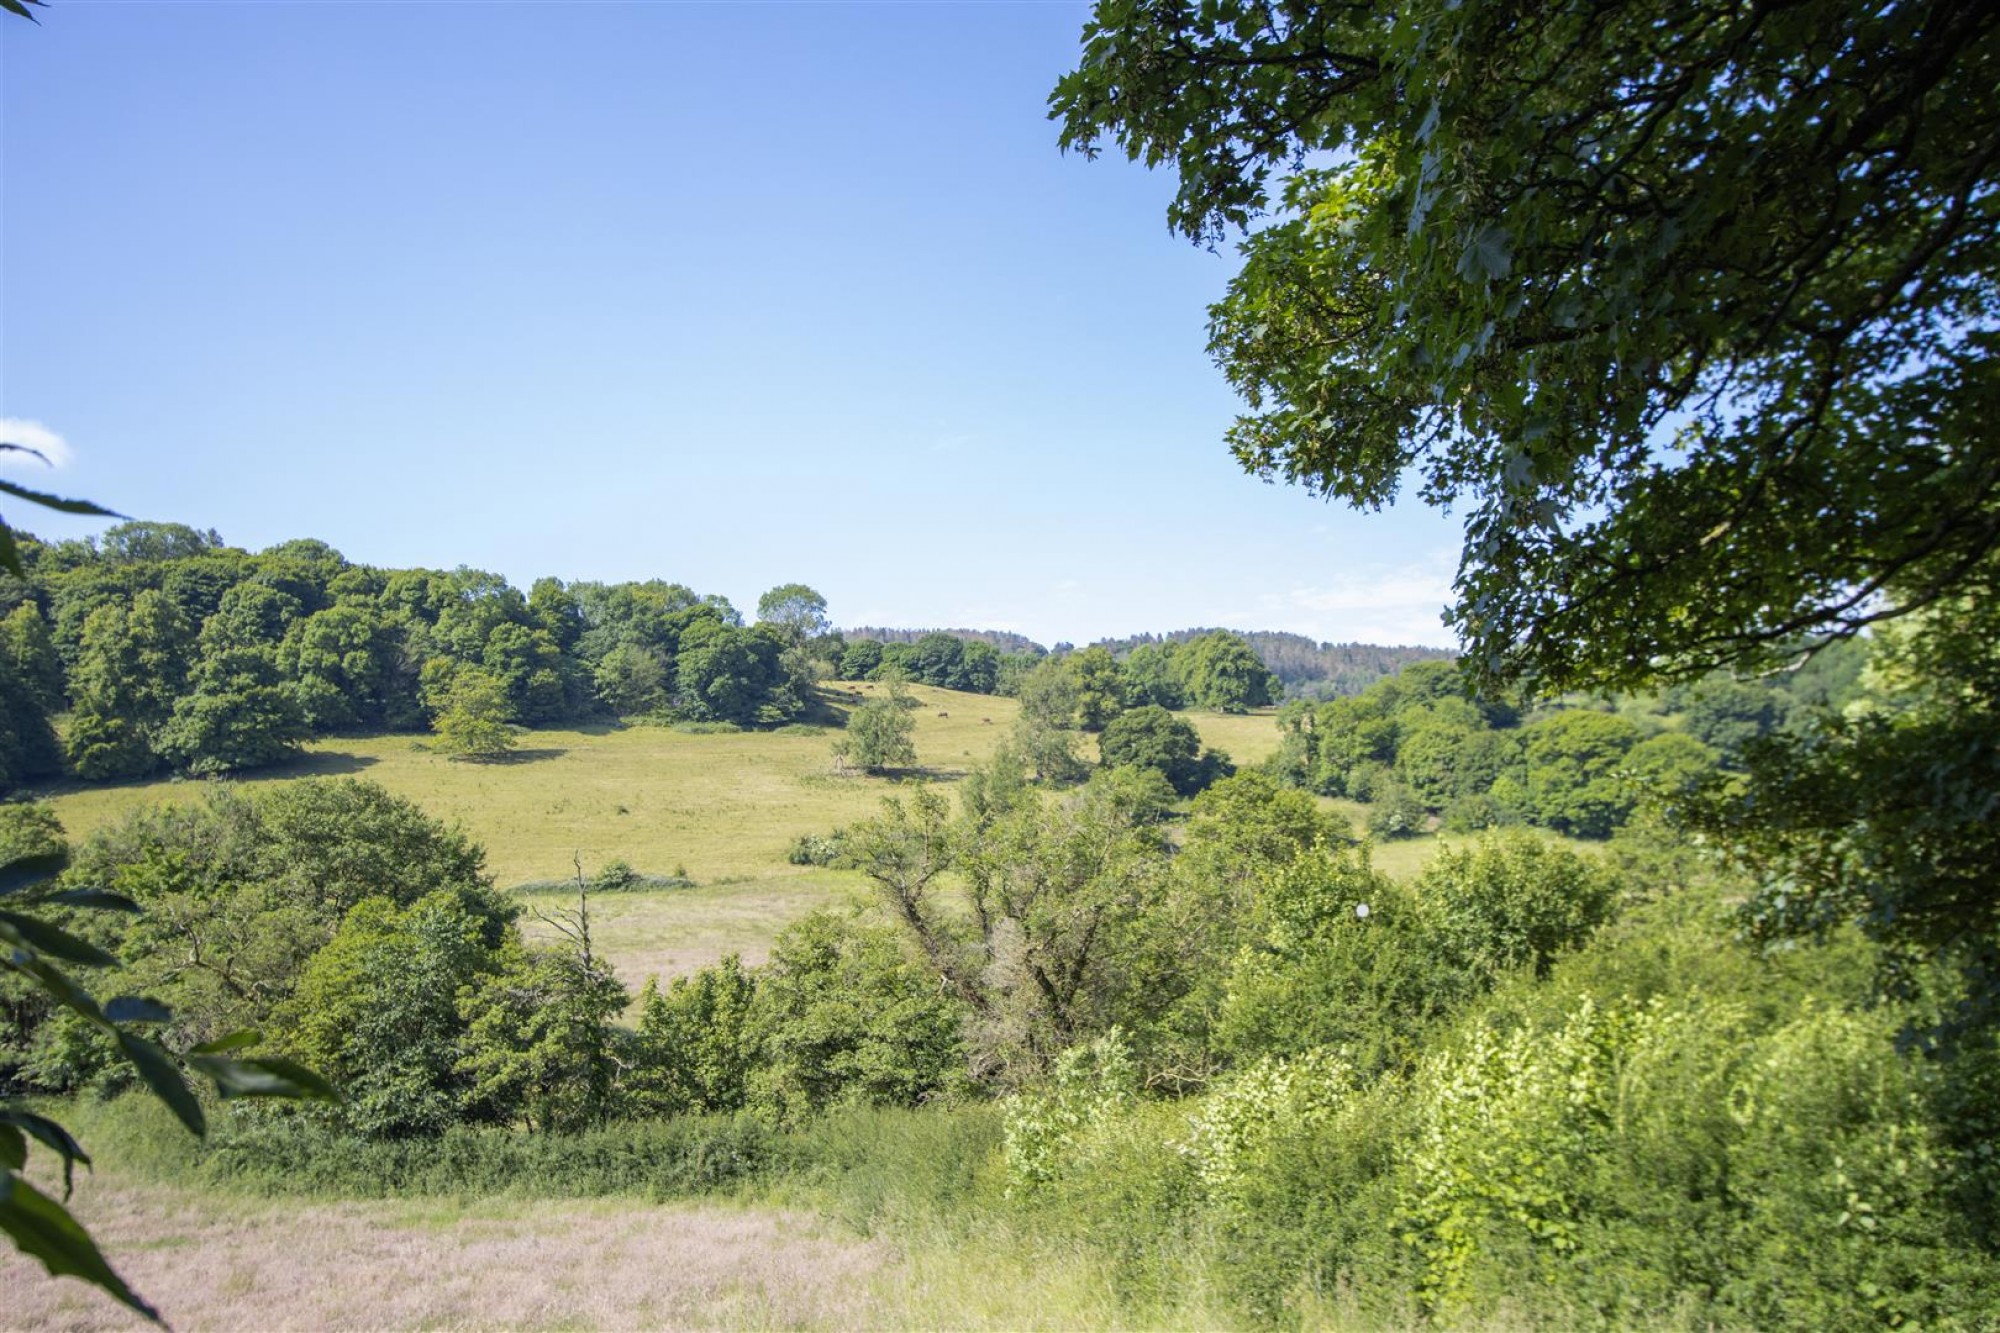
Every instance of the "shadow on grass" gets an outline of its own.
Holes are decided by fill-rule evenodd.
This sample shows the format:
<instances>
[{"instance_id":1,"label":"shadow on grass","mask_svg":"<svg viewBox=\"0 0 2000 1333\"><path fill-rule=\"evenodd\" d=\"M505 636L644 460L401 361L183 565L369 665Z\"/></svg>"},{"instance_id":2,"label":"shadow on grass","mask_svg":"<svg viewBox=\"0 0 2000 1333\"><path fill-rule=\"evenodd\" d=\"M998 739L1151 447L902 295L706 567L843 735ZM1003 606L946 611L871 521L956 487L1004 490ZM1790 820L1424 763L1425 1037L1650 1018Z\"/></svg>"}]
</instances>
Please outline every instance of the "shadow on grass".
<instances>
[{"instance_id":1,"label":"shadow on grass","mask_svg":"<svg viewBox=\"0 0 2000 1333\"><path fill-rule=\"evenodd\" d=\"M866 696L858 691L822 689L815 692L807 710L796 720L808 724L838 729L846 727L851 710L866 700Z\"/></svg>"},{"instance_id":2,"label":"shadow on grass","mask_svg":"<svg viewBox=\"0 0 2000 1333\"><path fill-rule=\"evenodd\" d=\"M274 776L299 777L348 775L361 772L379 762L378 757L334 751L316 751L305 755L295 761L262 769L244 770L245 776Z\"/></svg>"},{"instance_id":3,"label":"shadow on grass","mask_svg":"<svg viewBox=\"0 0 2000 1333\"><path fill-rule=\"evenodd\" d=\"M488 766L512 766L532 763L557 758L569 753L564 747L543 747L539 748L521 748L495 755L472 755L446 756L451 762Z\"/></svg>"},{"instance_id":4,"label":"shadow on grass","mask_svg":"<svg viewBox=\"0 0 2000 1333\"><path fill-rule=\"evenodd\" d=\"M88 781L72 777L53 782L39 783L22 791L21 795L31 799L46 799L80 793L150 788L163 782L200 784L206 781L264 780L342 776L360 773L379 762L374 756L322 751L302 754L285 762L235 770L206 777L168 771L125 779Z\"/></svg>"},{"instance_id":5,"label":"shadow on grass","mask_svg":"<svg viewBox=\"0 0 2000 1333\"><path fill-rule=\"evenodd\" d=\"M915 782L952 782L964 779L967 770L918 766L905 768L885 768L873 770L850 770L849 776L880 778L896 784Z\"/></svg>"}]
</instances>

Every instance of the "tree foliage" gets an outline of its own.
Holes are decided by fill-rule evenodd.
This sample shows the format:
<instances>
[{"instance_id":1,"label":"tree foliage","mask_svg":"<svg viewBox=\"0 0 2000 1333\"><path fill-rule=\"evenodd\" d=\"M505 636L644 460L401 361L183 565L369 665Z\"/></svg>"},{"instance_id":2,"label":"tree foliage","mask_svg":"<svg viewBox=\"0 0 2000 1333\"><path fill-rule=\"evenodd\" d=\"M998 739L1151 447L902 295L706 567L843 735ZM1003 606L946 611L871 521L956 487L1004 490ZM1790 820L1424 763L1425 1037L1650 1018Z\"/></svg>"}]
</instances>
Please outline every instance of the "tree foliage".
<instances>
[{"instance_id":1,"label":"tree foliage","mask_svg":"<svg viewBox=\"0 0 2000 1333\"><path fill-rule=\"evenodd\" d=\"M437 749L454 758L476 760L503 759L517 744L511 721L514 712L503 680L493 673L477 668L462 668L451 673L449 684L443 689L443 701L434 725Z\"/></svg>"},{"instance_id":2,"label":"tree foliage","mask_svg":"<svg viewBox=\"0 0 2000 1333\"><path fill-rule=\"evenodd\" d=\"M1240 712L1274 703L1282 689L1273 673L1266 668L1246 639L1238 634L1218 629L1179 647L1173 658L1173 668L1189 705L1224 712Z\"/></svg>"},{"instance_id":3,"label":"tree foliage","mask_svg":"<svg viewBox=\"0 0 2000 1333\"><path fill-rule=\"evenodd\" d=\"M460 1066L465 1027L456 1004L459 992L497 969L499 955L485 937L485 923L456 895L442 890L404 907L387 898L366 898L349 910L331 938L308 960L277 1018L287 1046L346 1090L346 1121L364 1133L394 1137L437 1133L466 1117L471 1088Z\"/></svg>"},{"instance_id":4,"label":"tree foliage","mask_svg":"<svg viewBox=\"0 0 2000 1333\"><path fill-rule=\"evenodd\" d=\"M1993 152L2000 25L1988 6L1960 3L1860 8L1830 0L1771 8L1640 0L1532 15L1434 0L1375 6L1110 0L1085 30L1083 60L1051 98L1066 146L1093 152L1104 142L1181 173L1171 223L1208 242L1272 213L1243 243L1244 267L1213 312L1211 349L1252 408L1230 435L1244 465L1371 508L1387 502L1415 466L1428 502L1463 506L1470 519L1454 617L1481 674L1609 685L1790 654L1803 635L1838 635L1951 592L2000 540L2000 461L1984 444L1996 401L1994 256L2000 255L2000 163Z\"/></svg>"},{"instance_id":5,"label":"tree foliage","mask_svg":"<svg viewBox=\"0 0 2000 1333\"><path fill-rule=\"evenodd\" d=\"M861 704L849 716L845 732L834 744L835 758L869 773L914 766L917 758L914 742L915 720L912 714L913 702L899 684L892 681L884 693Z\"/></svg>"},{"instance_id":6,"label":"tree foliage","mask_svg":"<svg viewBox=\"0 0 2000 1333\"><path fill-rule=\"evenodd\" d=\"M1180 796L1192 796L1235 769L1225 754L1202 748L1198 732L1191 723L1153 704L1119 714L1106 726L1100 740L1101 763L1107 768L1131 766L1157 771Z\"/></svg>"},{"instance_id":7,"label":"tree foliage","mask_svg":"<svg viewBox=\"0 0 2000 1333\"><path fill-rule=\"evenodd\" d=\"M768 623L779 629L790 645L795 646L826 633L829 627L826 598L803 583L790 583L771 588L759 598L756 617L760 623Z\"/></svg>"}]
</instances>

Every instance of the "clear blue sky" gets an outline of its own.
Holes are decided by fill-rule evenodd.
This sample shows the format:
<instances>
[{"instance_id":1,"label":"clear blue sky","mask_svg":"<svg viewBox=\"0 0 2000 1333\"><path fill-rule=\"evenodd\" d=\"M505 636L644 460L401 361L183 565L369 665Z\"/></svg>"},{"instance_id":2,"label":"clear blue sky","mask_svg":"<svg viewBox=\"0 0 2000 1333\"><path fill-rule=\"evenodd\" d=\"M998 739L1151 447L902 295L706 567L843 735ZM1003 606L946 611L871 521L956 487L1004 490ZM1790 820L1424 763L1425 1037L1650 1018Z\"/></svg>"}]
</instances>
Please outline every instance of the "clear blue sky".
<instances>
[{"instance_id":1,"label":"clear blue sky","mask_svg":"<svg viewBox=\"0 0 2000 1333\"><path fill-rule=\"evenodd\" d=\"M1437 643L1458 529L1411 498L1389 514L1362 515L1243 475L1220 442L1236 401L1204 353L1205 313L1235 265L1167 233L1168 175L1058 153L1044 99L1076 52L1084 4L53 3L38 28L0 14L0 419L68 457L35 481L145 517L210 527L249 549L310 535L374 565L477 566L513 579L667 577L752 607L764 587L801 579L825 594L836 623L1010 627L1048 643L1202 624L1295 630L1318 638ZM48 536L91 530L13 506L7 518Z\"/></svg>"}]
</instances>

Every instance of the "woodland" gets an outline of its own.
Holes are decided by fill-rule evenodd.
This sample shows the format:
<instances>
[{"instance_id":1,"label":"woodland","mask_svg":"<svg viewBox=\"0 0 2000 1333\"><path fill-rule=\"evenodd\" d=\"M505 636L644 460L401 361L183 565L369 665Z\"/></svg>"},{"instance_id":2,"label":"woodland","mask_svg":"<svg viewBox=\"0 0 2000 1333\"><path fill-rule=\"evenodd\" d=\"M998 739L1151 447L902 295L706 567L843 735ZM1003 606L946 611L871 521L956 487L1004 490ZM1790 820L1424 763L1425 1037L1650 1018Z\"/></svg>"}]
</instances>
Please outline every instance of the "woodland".
<instances>
[{"instance_id":1,"label":"woodland","mask_svg":"<svg viewBox=\"0 0 2000 1333\"><path fill-rule=\"evenodd\" d=\"M1987 1329L2000 1322L2000 597L2000 288L2000 11L1978 4L1487 4L1100 0L1049 106L1062 147L1173 169L1172 228L1241 259L1210 320L1211 354L1245 403L1227 443L1248 472L1369 509L1405 490L1465 518L1451 658L1208 630L1048 652L973 631L837 636L811 587L773 588L753 620L679 585L537 582L526 596L476 571L371 570L311 541L252 555L175 525L116 525L95 543L15 543L0 656L11 783L229 773L284 763L310 735L401 728L464 764L501 764L525 729L578 718L688 728L827 728L828 780L880 789L870 817L797 832L792 861L845 875L863 894L787 920L760 962L737 956L632 987L600 950L591 913L636 886L631 866L577 872L572 898L500 888L466 833L364 779L309 777L144 807L74 842L45 803L0 806L7 885L2 1225L26 1253L153 1314L25 1162L85 1160L72 1121L194 1187L290 1199L388 1196L784 1200L972 1277L933 1322L1388 1328ZM915 763L913 686L1015 701L1011 725L951 772ZM1204 720L1269 710L1273 753L1242 763L1202 741ZM199 1140L156 1132L160 1100Z\"/></svg>"}]
</instances>

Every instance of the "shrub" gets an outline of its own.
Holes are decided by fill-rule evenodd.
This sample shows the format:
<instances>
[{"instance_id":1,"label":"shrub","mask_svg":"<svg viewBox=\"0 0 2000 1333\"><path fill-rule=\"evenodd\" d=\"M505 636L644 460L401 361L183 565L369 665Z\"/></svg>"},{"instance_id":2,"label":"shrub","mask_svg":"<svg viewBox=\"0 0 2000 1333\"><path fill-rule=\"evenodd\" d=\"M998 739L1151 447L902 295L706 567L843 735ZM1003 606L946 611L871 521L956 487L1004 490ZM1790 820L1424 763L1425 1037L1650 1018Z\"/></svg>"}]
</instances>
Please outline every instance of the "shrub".
<instances>
[{"instance_id":1,"label":"shrub","mask_svg":"<svg viewBox=\"0 0 2000 1333\"><path fill-rule=\"evenodd\" d=\"M1807 1004L1775 1028L1762 1027L1747 1005L1697 996L1579 1005L1556 1029L1476 1030L1464 1047L1434 1056L1414 1088L1420 1124L1401 1176L1400 1199L1425 1301L1446 1322L1475 1323L1504 1309L1566 1324L1629 1326L1675 1316L1726 1326L1817 1329L1915 1325L1981 1327L1996 1313L1993 1259L1956 1240L1947 1194L1953 1166L1925 1112L1926 1068L1894 1050L1895 1016Z\"/></svg>"},{"instance_id":2,"label":"shrub","mask_svg":"<svg viewBox=\"0 0 2000 1333\"><path fill-rule=\"evenodd\" d=\"M752 1029L756 974L743 969L739 955L731 954L691 977L675 978L663 992L655 979L649 979L641 995L638 1031L632 1040L625 1092L629 1104L652 1115L739 1110L746 1104L748 1074L758 1055L756 1035Z\"/></svg>"},{"instance_id":3,"label":"shrub","mask_svg":"<svg viewBox=\"0 0 2000 1333\"><path fill-rule=\"evenodd\" d=\"M1488 793L1477 793L1456 798L1443 810L1441 825L1446 832L1457 833L1475 832L1506 825L1514 821L1509 812Z\"/></svg>"},{"instance_id":4,"label":"shrub","mask_svg":"<svg viewBox=\"0 0 2000 1333\"><path fill-rule=\"evenodd\" d=\"M1137 1094L1137 1069L1121 1032L1116 1028L1091 1042L1070 1048L1059 1057L1045 1087L1010 1097L1003 1105L1004 1153L1011 1189L1033 1190L1048 1184L1064 1173L1079 1170L1090 1161L1093 1137L1110 1128L1120 1114L1132 1108Z\"/></svg>"},{"instance_id":5,"label":"shrub","mask_svg":"<svg viewBox=\"0 0 2000 1333\"><path fill-rule=\"evenodd\" d=\"M1418 891L1436 910L1439 935L1458 960L1488 976L1526 965L1545 976L1555 956L1580 944L1613 913L1618 885L1615 877L1600 864L1524 829L1484 836L1472 850L1443 849L1418 880Z\"/></svg>"},{"instance_id":6,"label":"shrub","mask_svg":"<svg viewBox=\"0 0 2000 1333\"><path fill-rule=\"evenodd\" d=\"M1372 803L1368 817L1368 830L1371 836L1385 840L1417 837L1428 831L1428 811L1417 795L1406 786L1391 779L1385 779L1372 787Z\"/></svg>"},{"instance_id":7,"label":"shrub","mask_svg":"<svg viewBox=\"0 0 2000 1333\"><path fill-rule=\"evenodd\" d=\"M1175 1147L1189 1161L1208 1201L1223 1215L1241 1220L1253 1210L1245 1205L1245 1184L1271 1168L1271 1148L1279 1138L1314 1132L1329 1123L1357 1080L1352 1066L1335 1051L1319 1047L1289 1059L1265 1057L1220 1085L1190 1117L1187 1137Z\"/></svg>"},{"instance_id":8,"label":"shrub","mask_svg":"<svg viewBox=\"0 0 2000 1333\"><path fill-rule=\"evenodd\" d=\"M640 884L642 876L624 859L613 859L599 869L589 882L589 891L596 893L614 893L630 891Z\"/></svg>"},{"instance_id":9,"label":"shrub","mask_svg":"<svg viewBox=\"0 0 2000 1333\"><path fill-rule=\"evenodd\" d=\"M1241 1062L1267 1056L1298 1056L1319 1047L1343 1047L1347 1058L1366 1074L1397 1067L1411 1059L1427 1028L1472 993L1472 978L1438 947L1423 902L1402 886L1372 870L1362 855L1320 847L1270 874L1258 912L1257 939L1234 958L1216 1019L1215 1045Z\"/></svg>"},{"instance_id":10,"label":"shrub","mask_svg":"<svg viewBox=\"0 0 2000 1333\"><path fill-rule=\"evenodd\" d=\"M843 830L836 829L827 834L806 833L796 836L788 846L787 859L791 865L827 867L837 865L845 850L845 835Z\"/></svg>"},{"instance_id":11,"label":"shrub","mask_svg":"<svg viewBox=\"0 0 2000 1333\"><path fill-rule=\"evenodd\" d=\"M868 773L879 773L889 769L913 767L917 759L914 743L915 722L910 710L915 702L893 682L888 696L869 700L854 710L848 719L845 734L834 742L833 753L842 764L850 763Z\"/></svg>"},{"instance_id":12,"label":"shrub","mask_svg":"<svg viewBox=\"0 0 2000 1333\"><path fill-rule=\"evenodd\" d=\"M525 1134L509 1128L456 1125L432 1140L371 1140L298 1114L238 1114L213 1130L199 1173L211 1181L279 1193L309 1192L348 1197L444 1196L513 1193L537 1197L588 1197L625 1194L657 1200L710 1194L769 1176L787 1161L787 1147L771 1126L750 1116L696 1116L615 1124L571 1134Z\"/></svg>"},{"instance_id":13,"label":"shrub","mask_svg":"<svg viewBox=\"0 0 2000 1333\"><path fill-rule=\"evenodd\" d=\"M780 932L767 967L758 973L754 1026L761 1062L749 1075L751 1102L788 1122L841 1103L912 1106L958 1088L964 1079L965 1059L960 1033L963 1005L941 992L935 972L912 959L895 927L866 924L818 911Z\"/></svg>"},{"instance_id":14,"label":"shrub","mask_svg":"<svg viewBox=\"0 0 2000 1333\"><path fill-rule=\"evenodd\" d=\"M1151 769L1161 774L1178 794L1190 797L1235 770L1227 756L1212 750L1202 751L1199 736L1192 724L1155 705L1146 705L1118 715L1104 727L1100 740L1101 763L1107 768L1130 766Z\"/></svg>"}]
</instances>

